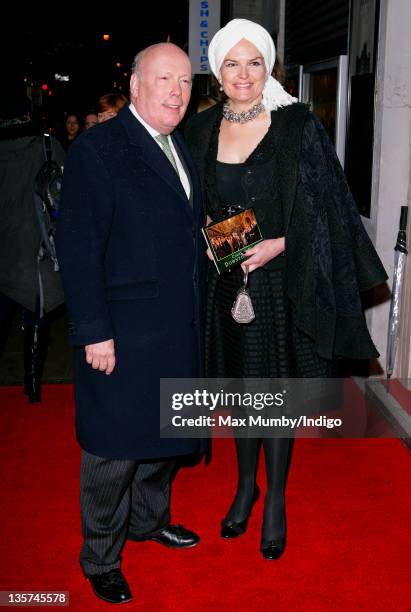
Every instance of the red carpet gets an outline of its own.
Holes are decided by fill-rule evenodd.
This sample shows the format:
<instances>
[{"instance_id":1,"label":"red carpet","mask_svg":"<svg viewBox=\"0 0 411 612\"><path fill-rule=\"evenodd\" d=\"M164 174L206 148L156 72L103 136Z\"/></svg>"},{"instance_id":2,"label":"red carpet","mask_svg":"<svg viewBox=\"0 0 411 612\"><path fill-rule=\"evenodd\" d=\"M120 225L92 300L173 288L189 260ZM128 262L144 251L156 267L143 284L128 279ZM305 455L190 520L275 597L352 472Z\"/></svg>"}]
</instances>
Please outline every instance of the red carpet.
<instances>
[{"instance_id":1,"label":"red carpet","mask_svg":"<svg viewBox=\"0 0 411 612\"><path fill-rule=\"evenodd\" d=\"M262 502L257 503L247 534L236 541L222 541L219 537L219 523L232 497L235 480L234 446L232 440L216 440L212 464L180 470L174 485L172 509L174 520L198 531L203 541L196 549L173 551L154 543L127 543L123 557L123 568L136 598L128 607L152 612L174 610L184 612L218 610L234 611L267 610L286 611L373 610L409 611L410 533L410 455L400 441L394 439L366 440L301 439L296 441L288 486L288 545L284 556L278 561L269 562L262 559L258 550L261 522ZM43 405L28 406L19 387L0 388L1 474L1 557L0 590L25 590L70 591L70 610L100 610L113 608L94 597L78 566L78 553L81 540L78 501L79 452L74 435L71 386L46 386ZM258 480L264 488L264 474L262 468Z\"/></svg>"}]
</instances>

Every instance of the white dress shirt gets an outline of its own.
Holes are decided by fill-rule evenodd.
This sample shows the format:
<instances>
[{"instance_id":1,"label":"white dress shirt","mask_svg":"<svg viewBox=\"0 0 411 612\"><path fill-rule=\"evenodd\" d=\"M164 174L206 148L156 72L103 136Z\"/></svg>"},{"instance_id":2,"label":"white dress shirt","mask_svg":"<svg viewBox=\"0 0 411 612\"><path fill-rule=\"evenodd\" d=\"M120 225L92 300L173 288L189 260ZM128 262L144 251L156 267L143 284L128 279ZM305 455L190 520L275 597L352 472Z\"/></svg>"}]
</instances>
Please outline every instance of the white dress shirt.
<instances>
[{"instance_id":1,"label":"white dress shirt","mask_svg":"<svg viewBox=\"0 0 411 612\"><path fill-rule=\"evenodd\" d=\"M183 187L188 199L190 198L190 183L184 168L181 162L178 154L175 148L172 139L168 134L167 138L174 157L177 165L179 177ZM161 145L156 138L160 133L145 122L135 109L134 105L130 103L129 107L132 113L143 126L147 130L154 140L158 146L162 149Z\"/></svg>"}]
</instances>

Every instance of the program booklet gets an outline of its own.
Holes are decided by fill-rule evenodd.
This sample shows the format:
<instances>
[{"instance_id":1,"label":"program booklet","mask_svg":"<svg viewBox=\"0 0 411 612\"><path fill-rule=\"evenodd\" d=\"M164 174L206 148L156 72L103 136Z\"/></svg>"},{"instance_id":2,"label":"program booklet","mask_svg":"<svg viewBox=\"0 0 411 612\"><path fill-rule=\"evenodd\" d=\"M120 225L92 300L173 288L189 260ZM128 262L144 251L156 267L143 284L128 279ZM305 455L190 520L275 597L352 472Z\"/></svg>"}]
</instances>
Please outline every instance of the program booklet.
<instances>
[{"instance_id":1,"label":"program booklet","mask_svg":"<svg viewBox=\"0 0 411 612\"><path fill-rule=\"evenodd\" d=\"M220 221L212 223L202 229L203 234L212 254L215 265L219 274L225 271L229 271L246 259L245 251L263 240L262 235L255 216L254 210L249 208L226 218Z\"/></svg>"}]
</instances>

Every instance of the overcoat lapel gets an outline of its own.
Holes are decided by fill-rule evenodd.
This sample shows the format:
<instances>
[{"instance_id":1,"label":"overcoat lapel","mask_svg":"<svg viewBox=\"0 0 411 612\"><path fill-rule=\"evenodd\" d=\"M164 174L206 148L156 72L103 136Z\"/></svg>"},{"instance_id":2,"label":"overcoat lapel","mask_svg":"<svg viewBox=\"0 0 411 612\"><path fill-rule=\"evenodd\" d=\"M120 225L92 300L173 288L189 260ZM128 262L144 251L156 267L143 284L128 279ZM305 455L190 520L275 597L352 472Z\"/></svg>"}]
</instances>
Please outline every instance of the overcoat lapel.
<instances>
[{"instance_id":1,"label":"overcoat lapel","mask_svg":"<svg viewBox=\"0 0 411 612\"><path fill-rule=\"evenodd\" d=\"M154 141L152 137L144 127L132 113L128 107L121 110L118 117L122 122L125 128L130 144L138 149L138 153L142 162L150 166L156 172L160 179L165 181L187 204L187 197L179 177L162 150Z\"/></svg>"},{"instance_id":2,"label":"overcoat lapel","mask_svg":"<svg viewBox=\"0 0 411 612\"><path fill-rule=\"evenodd\" d=\"M178 153L181 162L186 172L190 185L190 199L189 197L190 210L194 215L195 220L203 210L200 186L198 178L198 174L190 153L180 133L175 132L172 137L174 145Z\"/></svg>"},{"instance_id":3,"label":"overcoat lapel","mask_svg":"<svg viewBox=\"0 0 411 612\"><path fill-rule=\"evenodd\" d=\"M194 190L193 183L191 173L188 167L187 161L181 146L181 142L177 140L177 138L175 134L172 135L172 140L180 161L185 171L189 181L190 189L190 196L188 201L192 210L193 208L193 201L194 197L193 188Z\"/></svg>"}]
</instances>

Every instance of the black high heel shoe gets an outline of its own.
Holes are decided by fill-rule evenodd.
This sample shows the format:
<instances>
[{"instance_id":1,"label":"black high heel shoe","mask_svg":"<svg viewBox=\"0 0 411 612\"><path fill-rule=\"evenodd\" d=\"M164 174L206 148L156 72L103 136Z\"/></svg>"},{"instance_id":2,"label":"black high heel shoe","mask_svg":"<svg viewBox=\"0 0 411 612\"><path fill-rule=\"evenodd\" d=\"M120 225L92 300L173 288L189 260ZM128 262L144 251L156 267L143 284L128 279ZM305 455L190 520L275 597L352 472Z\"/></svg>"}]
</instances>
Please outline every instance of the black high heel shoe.
<instances>
[{"instance_id":1,"label":"black high heel shoe","mask_svg":"<svg viewBox=\"0 0 411 612\"><path fill-rule=\"evenodd\" d=\"M258 500L260 496L260 489L256 484L254 491L250 511L246 519L241 522L237 522L231 521L227 519L223 519L221 523L221 537L225 539L231 539L240 536L244 534L246 530L248 525L248 521L251 515L253 507Z\"/></svg>"},{"instance_id":2,"label":"black high heel shoe","mask_svg":"<svg viewBox=\"0 0 411 612\"><path fill-rule=\"evenodd\" d=\"M285 508L284 506L282 520L284 527L284 536L276 537L270 540L265 540L262 534L260 549L263 557L268 560L275 560L279 558L283 553L285 548L286 540L286 521ZM264 532L264 526L263 528L263 534Z\"/></svg>"},{"instance_id":3,"label":"black high heel shoe","mask_svg":"<svg viewBox=\"0 0 411 612\"><path fill-rule=\"evenodd\" d=\"M285 547L285 537L277 540L266 541L262 540L260 548L263 557L268 560L275 560L279 558L283 554Z\"/></svg>"}]
</instances>

